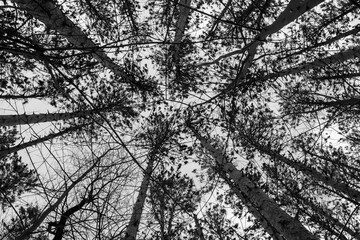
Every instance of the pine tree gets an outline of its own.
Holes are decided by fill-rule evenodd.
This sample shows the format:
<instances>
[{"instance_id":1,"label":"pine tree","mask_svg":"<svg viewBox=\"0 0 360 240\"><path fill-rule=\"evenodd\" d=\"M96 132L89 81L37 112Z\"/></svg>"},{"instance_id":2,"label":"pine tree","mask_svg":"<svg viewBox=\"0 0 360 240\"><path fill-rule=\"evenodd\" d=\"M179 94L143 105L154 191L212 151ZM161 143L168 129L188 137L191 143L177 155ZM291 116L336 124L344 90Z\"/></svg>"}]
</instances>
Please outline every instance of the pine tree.
<instances>
[{"instance_id":1,"label":"pine tree","mask_svg":"<svg viewBox=\"0 0 360 240\"><path fill-rule=\"evenodd\" d=\"M36 171L29 168L26 164L22 162L21 157L15 152L8 155L1 156L0 161L1 172L0 176L1 180L0 187L0 202L3 210L13 204L19 195L32 189L38 185L38 177ZM17 137L17 133L16 129L9 129L2 127L0 130L0 140L1 144L0 147L0 151L9 147L13 145Z\"/></svg>"},{"instance_id":2,"label":"pine tree","mask_svg":"<svg viewBox=\"0 0 360 240\"><path fill-rule=\"evenodd\" d=\"M0 5L0 38L0 105L6 102L6 111L0 117L0 126L16 126L16 130L2 130L4 141L0 151L3 162L3 188L7 197L1 196L2 205L7 209L19 209L17 217L7 229L18 239L36 236L41 231L40 237L104 239L135 238L182 239L241 238L272 239L358 239L359 221L359 114L359 5L356 1L290 0L273 0L213 1L187 0L108 1L102 0L56 1L5 0ZM26 111L35 100L56 109L42 114L16 114L15 110L22 108ZM20 194L35 187L40 211L21 203L28 201ZM20 161L25 152L39 175ZM37 129L56 122L56 130ZM224 192L225 199L212 197L212 192ZM248 227L240 229L244 221ZM225 206L233 211L224 211Z\"/></svg>"}]
</instances>

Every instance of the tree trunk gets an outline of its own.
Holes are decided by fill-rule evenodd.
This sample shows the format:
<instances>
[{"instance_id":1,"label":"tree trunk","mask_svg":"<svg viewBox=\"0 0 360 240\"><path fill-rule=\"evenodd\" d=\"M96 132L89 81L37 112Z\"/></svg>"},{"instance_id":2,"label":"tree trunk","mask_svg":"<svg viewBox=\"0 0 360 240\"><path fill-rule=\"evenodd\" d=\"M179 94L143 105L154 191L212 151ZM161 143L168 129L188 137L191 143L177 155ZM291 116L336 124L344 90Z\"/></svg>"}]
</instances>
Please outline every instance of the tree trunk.
<instances>
[{"instance_id":1,"label":"tree trunk","mask_svg":"<svg viewBox=\"0 0 360 240\"><path fill-rule=\"evenodd\" d=\"M86 111L82 111L66 113L55 113L35 114L29 115L25 114L15 115L0 115L0 126L9 126L22 125L39 123L46 122L65 120L82 117L86 117L96 112L95 110L88 110Z\"/></svg>"},{"instance_id":2,"label":"tree trunk","mask_svg":"<svg viewBox=\"0 0 360 240\"><path fill-rule=\"evenodd\" d=\"M86 125L79 125L81 126L70 127L56 133L51 133L44 137L40 137L34 140L24 143L5 149L0 151L0 157L6 156L7 155L11 153L14 153L21 150L49 140L50 140L63 135L67 133L75 131L80 129Z\"/></svg>"},{"instance_id":3,"label":"tree trunk","mask_svg":"<svg viewBox=\"0 0 360 240\"><path fill-rule=\"evenodd\" d=\"M222 172L219 171L218 173L225 181L230 187L231 189L236 195L246 206L252 214L260 223L267 233L275 240L284 240L284 238L278 230L270 223L268 219L264 217L257 207L251 203L246 199L248 199L241 191L233 182L230 178L226 176L226 173Z\"/></svg>"},{"instance_id":4,"label":"tree trunk","mask_svg":"<svg viewBox=\"0 0 360 240\"><path fill-rule=\"evenodd\" d=\"M328 186L329 186L338 192L347 195L351 201L352 201L356 204L360 202L360 192L357 190L352 188L346 184L332 178L321 173L307 165L303 164L304 163L294 161L274 151L267 147L262 146L254 141L250 140L249 143L253 145L259 152L266 154L275 159L282 162L291 167L299 171L315 180L319 181Z\"/></svg>"},{"instance_id":5,"label":"tree trunk","mask_svg":"<svg viewBox=\"0 0 360 240\"><path fill-rule=\"evenodd\" d=\"M65 231L66 222L70 217L72 215L78 211L82 209L83 206L89 203L93 200L91 194L88 198L84 197L81 202L67 210L62 214L61 213L60 221L56 224L54 224L56 228L55 236L54 236L53 240L61 240L63 239L63 235Z\"/></svg>"},{"instance_id":6,"label":"tree trunk","mask_svg":"<svg viewBox=\"0 0 360 240\"><path fill-rule=\"evenodd\" d=\"M290 58L292 56L298 55L303 53L312 49L319 48L322 46L328 45L336 41L340 40L349 36L356 35L359 31L360 33L360 27L358 26L357 26L352 29L348 31L347 31L325 41L317 43L311 46L307 47L304 48L300 50L289 54L277 60L282 60L286 58Z\"/></svg>"},{"instance_id":7,"label":"tree trunk","mask_svg":"<svg viewBox=\"0 0 360 240\"><path fill-rule=\"evenodd\" d=\"M126 230L126 234L124 240L135 240L138 230L144 205L145 203L146 195L150 181L152 170L153 172L153 168L155 157L152 153L149 159L148 165L144 173L144 175L137 198L135 205L134 205L132 214L128 225Z\"/></svg>"},{"instance_id":8,"label":"tree trunk","mask_svg":"<svg viewBox=\"0 0 360 240\"><path fill-rule=\"evenodd\" d=\"M190 10L191 0L180 0L179 5L179 17L176 23L176 28L174 40L174 43L179 43L182 41L185 30L186 22L188 18ZM178 45L177 48L179 48Z\"/></svg>"},{"instance_id":9,"label":"tree trunk","mask_svg":"<svg viewBox=\"0 0 360 240\"><path fill-rule=\"evenodd\" d=\"M7 95L0 95L0 99L23 99L40 98L44 98L50 96L42 93L33 93L35 94L24 95L26 94L18 95L9 94Z\"/></svg>"},{"instance_id":10,"label":"tree trunk","mask_svg":"<svg viewBox=\"0 0 360 240\"><path fill-rule=\"evenodd\" d=\"M228 176L232 183L230 187L238 196L242 200L246 206L248 206L250 211L256 209L257 213L254 214L262 224L267 231L269 228L266 224L271 225L283 238L291 240L304 240L317 239L314 235L309 232L299 221L291 217L278 206L274 200L269 197L248 178L231 163L232 162L227 161L226 156L219 150L214 147L203 137L198 133L195 129L191 128L196 137L201 143L203 147L207 150L214 159L218 168ZM269 232L270 235L274 236L274 232Z\"/></svg>"},{"instance_id":11,"label":"tree trunk","mask_svg":"<svg viewBox=\"0 0 360 240\"><path fill-rule=\"evenodd\" d=\"M175 32L174 43L174 50L175 48L174 54L173 52L175 66L178 68L180 64L180 53L181 49L180 46L181 42L183 39L184 34L187 20L190 12L191 0L180 0L179 5L179 16L176 23L175 28L176 28Z\"/></svg>"},{"instance_id":12,"label":"tree trunk","mask_svg":"<svg viewBox=\"0 0 360 240\"><path fill-rule=\"evenodd\" d=\"M58 32L77 48L83 51L87 51L101 64L112 71L117 76L122 78L123 81L141 89L147 90L149 86L139 82L134 79L134 76L126 72L125 69L116 64L113 60L109 58L103 50L97 45L77 26L69 19L53 1L49 0L39 0L35 1L31 0L11 0L15 3L23 10L27 12L43 23L49 28Z\"/></svg>"},{"instance_id":13,"label":"tree trunk","mask_svg":"<svg viewBox=\"0 0 360 240\"><path fill-rule=\"evenodd\" d=\"M203 63L198 66L204 66L216 63L225 58L235 55L243 53L248 52L248 56L246 60L243 68L243 72L237 78L234 84L230 84L230 86L226 89L232 89L238 80L244 78L253 59L255 55L257 47L262 41L265 41L268 36L278 31L299 17L306 12L325 1L323 0L301 0L303 1L295 0L291 0L290 2L284 10L272 24L266 27L255 37L253 41L248 44L241 49L228 53L219 57L213 61L208 63Z\"/></svg>"},{"instance_id":14,"label":"tree trunk","mask_svg":"<svg viewBox=\"0 0 360 240\"><path fill-rule=\"evenodd\" d=\"M327 66L331 64L337 63L341 63L347 60L352 59L358 57L360 57L360 47L356 47L346 50L342 51L336 54L321 59L315 60L309 63L305 63L301 64L297 67L282 70L278 72L267 75L260 79L264 80L268 80L268 79L281 77L289 75L301 73L302 72ZM355 76L358 75L357 73ZM351 77L351 75L348 76Z\"/></svg>"},{"instance_id":15,"label":"tree trunk","mask_svg":"<svg viewBox=\"0 0 360 240\"><path fill-rule=\"evenodd\" d=\"M192 214L194 215L192 216L195 222L196 231L198 235L198 238L201 240L205 240L205 239L201 225L198 218L197 218L196 214Z\"/></svg>"},{"instance_id":16,"label":"tree trunk","mask_svg":"<svg viewBox=\"0 0 360 240\"><path fill-rule=\"evenodd\" d=\"M329 223L314 220L314 222L316 222L325 229L326 229L330 232L335 236L338 236L339 239L346 239L344 236L339 236L339 234L341 230L345 231L346 232L350 235L351 235L352 239L360 240L360 233L357 233L342 223L337 219L332 216L329 212L316 205L316 204L309 199L304 197L299 194L295 197L311 208L311 209L316 215L320 216L324 216L324 220L325 218ZM310 218L311 218L311 214L308 214Z\"/></svg>"},{"instance_id":17,"label":"tree trunk","mask_svg":"<svg viewBox=\"0 0 360 240\"><path fill-rule=\"evenodd\" d=\"M334 236L338 236L338 240L346 240L347 238L339 234L341 230L345 231L354 239L360 240L360 234L354 231L345 225L341 223L338 219L334 218L332 214L330 209L325 209L319 204L315 202L310 198L304 196L301 192L295 191L290 187L282 181L278 181L286 191L284 194L289 196L293 199L293 203L299 207L304 214L308 215L311 221L317 224L322 228L330 232Z\"/></svg>"},{"instance_id":18,"label":"tree trunk","mask_svg":"<svg viewBox=\"0 0 360 240\"><path fill-rule=\"evenodd\" d=\"M310 10L321 3L325 1L323 0L291 0L287 5L285 9L272 24L264 29L258 36L259 39L263 39L263 40L268 36L278 31L299 17L306 12Z\"/></svg>"},{"instance_id":19,"label":"tree trunk","mask_svg":"<svg viewBox=\"0 0 360 240\"><path fill-rule=\"evenodd\" d=\"M257 51L257 48L260 43L266 40L267 37L272 34L277 32L288 24L296 19L306 12L324 1L325 0L305 0L301 1L297 0L291 0L285 9L274 22L263 30L256 36L254 41L245 46L241 49L233 52L223 56L227 57L236 54L245 53L247 50L247 56L243 64L242 70L233 82L225 89L225 93L234 89L241 83L244 81L241 81L247 77L248 71L252 64ZM219 58L216 60L220 60Z\"/></svg>"}]
</instances>

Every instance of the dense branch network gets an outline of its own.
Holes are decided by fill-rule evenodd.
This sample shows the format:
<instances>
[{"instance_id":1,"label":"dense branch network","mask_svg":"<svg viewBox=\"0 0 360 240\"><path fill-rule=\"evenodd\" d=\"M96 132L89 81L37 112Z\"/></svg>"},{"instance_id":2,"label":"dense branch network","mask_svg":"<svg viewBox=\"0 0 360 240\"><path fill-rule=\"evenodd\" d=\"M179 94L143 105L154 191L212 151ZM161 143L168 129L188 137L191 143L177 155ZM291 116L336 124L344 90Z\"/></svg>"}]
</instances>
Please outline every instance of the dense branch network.
<instances>
[{"instance_id":1,"label":"dense branch network","mask_svg":"<svg viewBox=\"0 0 360 240\"><path fill-rule=\"evenodd\" d=\"M81 0L77 1L14 0L1 2L0 65L4 70L0 75L0 104L5 106L0 115L0 204L9 218L1 224L0 237L16 239L154 239L299 239L359 239L360 164L359 159L360 128L358 118L360 97L359 80L360 39L359 34L360 9L356 1L292 0L249 0L237 1L163 0L129 1ZM38 205L21 203L32 200L33 195Z\"/></svg>"}]
</instances>

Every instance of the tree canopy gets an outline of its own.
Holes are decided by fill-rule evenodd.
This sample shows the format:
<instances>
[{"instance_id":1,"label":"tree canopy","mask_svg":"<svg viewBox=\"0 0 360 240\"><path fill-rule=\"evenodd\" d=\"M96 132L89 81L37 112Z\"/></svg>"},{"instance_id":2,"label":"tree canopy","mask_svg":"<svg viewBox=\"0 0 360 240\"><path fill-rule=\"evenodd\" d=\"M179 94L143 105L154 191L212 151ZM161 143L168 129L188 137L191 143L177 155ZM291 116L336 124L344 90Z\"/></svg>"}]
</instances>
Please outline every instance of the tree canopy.
<instances>
[{"instance_id":1,"label":"tree canopy","mask_svg":"<svg viewBox=\"0 0 360 240\"><path fill-rule=\"evenodd\" d=\"M360 3L355 0L243 0L239 1L175 0L109 0L62 0L4 0L0 5L0 68L0 103L2 107L0 115L0 202L3 213L0 237L6 239L125 239L185 239L273 239L277 240L318 239L360 239L360 124L358 114L360 110Z\"/></svg>"}]
</instances>

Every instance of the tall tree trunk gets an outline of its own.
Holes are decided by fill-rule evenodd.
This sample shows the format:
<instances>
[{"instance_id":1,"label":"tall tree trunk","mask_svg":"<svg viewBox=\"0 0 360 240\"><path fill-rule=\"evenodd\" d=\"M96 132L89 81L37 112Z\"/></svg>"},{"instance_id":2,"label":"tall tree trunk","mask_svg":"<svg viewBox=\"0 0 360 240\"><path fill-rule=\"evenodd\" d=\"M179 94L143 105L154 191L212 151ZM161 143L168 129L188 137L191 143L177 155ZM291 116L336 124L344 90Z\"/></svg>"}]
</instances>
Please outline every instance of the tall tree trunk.
<instances>
[{"instance_id":1,"label":"tall tree trunk","mask_svg":"<svg viewBox=\"0 0 360 240\"><path fill-rule=\"evenodd\" d=\"M301 0L303 1L295 0L291 0L290 2L281 14L277 18L272 24L264 28L259 34L255 36L254 40L245 46L241 49L225 54L219 57L213 61L208 63L203 63L198 66L203 66L213 64L219 62L221 59L226 58L231 56L248 52L248 56L245 61L242 73L237 77L236 81L226 89L231 89L236 85L239 80L245 77L254 57L255 57L257 46L263 41L270 35L278 31L299 17L306 12L310 10L324 1L325 0Z\"/></svg>"},{"instance_id":2,"label":"tall tree trunk","mask_svg":"<svg viewBox=\"0 0 360 240\"><path fill-rule=\"evenodd\" d=\"M266 224L271 225L283 238L291 240L304 240L317 239L314 235L309 232L299 221L291 217L278 206L275 201L268 196L249 179L230 162L229 162L224 154L219 150L214 147L193 128L190 127L196 137L201 143L203 147L207 150L214 159L218 168L229 177L227 179L232 181L230 187L244 203L248 207L250 211L256 209L254 216L260 221L266 230L270 229ZM270 235L274 236L274 232L269 232ZM224 174L220 175L224 178Z\"/></svg>"},{"instance_id":3,"label":"tall tree trunk","mask_svg":"<svg viewBox=\"0 0 360 240\"><path fill-rule=\"evenodd\" d=\"M360 33L360 26L358 25L352 29L340 34L336 35L336 36L326 40L304 48L300 50L290 53L284 57L279 59L280 60L304 53L312 49L319 48L323 46L328 45L334 42L342 39L352 35L356 35L359 31Z\"/></svg>"},{"instance_id":4,"label":"tall tree trunk","mask_svg":"<svg viewBox=\"0 0 360 240\"><path fill-rule=\"evenodd\" d=\"M141 83L135 80L134 76L126 72L124 68L121 67L108 57L104 51L97 45L73 22L72 22L52 0L11 0L15 3L23 10L30 14L43 23L50 29L57 31L76 47L83 51L87 51L100 63L112 71L116 75L122 78L123 82L128 83L139 89L148 90L149 86L144 83Z\"/></svg>"},{"instance_id":5,"label":"tall tree trunk","mask_svg":"<svg viewBox=\"0 0 360 240\"><path fill-rule=\"evenodd\" d=\"M323 174L315 169L311 167L300 162L297 162L288 158L273 150L268 147L262 146L255 141L251 140L248 142L255 147L259 152L266 154L275 159L282 162L291 167L299 171L315 180L316 180L326 185L331 187L339 193L345 194L351 200L356 204L360 202L360 193L358 190L354 189L347 184L341 182ZM250 139L249 137L246 138Z\"/></svg>"},{"instance_id":6,"label":"tall tree trunk","mask_svg":"<svg viewBox=\"0 0 360 240\"><path fill-rule=\"evenodd\" d=\"M29 114L11 115L0 115L0 126L9 126L22 125L39 123L46 122L65 120L82 117L86 117L96 112L95 110L90 110L86 111L81 111L66 113L51 113L39 114L35 114L27 115Z\"/></svg>"},{"instance_id":7,"label":"tall tree trunk","mask_svg":"<svg viewBox=\"0 0 360 240\"><path fill-rule=\"evenodd\" d=\"M29 114L0 115L0 126L9 126L22 125L39 123L46 122L65 120L76 118L85 118L90 116L94 114L105 112L113 110L114 111L119 111L125 114L133 112L132 108L127 106L119 106L121 107L115 106L117 107L107 107L99 108L88 110L79 111L64 113L51 113Z\"/></svg>"},{"instance_id":8,"label":"tall tree trunk","mask_svg":"<svg viewBox=\"0 0 360 240\"><path fill-rule=\"evenodd\" d=\"M37 138L37 139L24 143L5 149L0 151L0 157L2 157L8 154L13 153L19 151L28 147L30 147L43 142L50 140L63 135L67 133L75 131L80 129L86 125L81 125L79 126L70 127L56 133L52 133L47 135L47 136Z\"/></svg>"},{"instance_id":9,"label":"tall tree trunk","mask_svg":"<svg viewBox=\"0 0 360 240\"><path fill-rule=\"evenodd\" d=\"M12 94L4 95L0 95L0 99L23 99L40 98L44 98L50 96L43 93L34 93L32 94L27 95L23 94L18 95Z\"/></svg>"},{"instance_id":10,"label":"tall tree trunk","mask_svg":"<svg viewBox=\"0 0 360 240\"><path fill-rule=\"evenodd\" d=\"M280 71L279 72L270 74L262 78L262 80L265 80L270 79L276 77L280 77L295 74L314 69L327 66L327 65L337 63L341 63L347 60L352 59L358 57L360 57L360 47L354 47L347 50L342 51L331 56L315 60L311 62L307 63L300 64L298 67L291 68Z\"/></svg>"},{"instance_id":11,"label":"tall tree trunk","mask_svg":"<svg viewBox=\"0 0 360 240\"><path fill-rule=\"evenodd\" d=\"M291 0L287 5L285 9L284 10L271 25L267 27L256 37L264 41L266 37L274 33L275 33L284 27L288 24L295 20L303 14L308 11L315 7L321 3L325 1L323 0Z\"/></svg>"},{"instance_id":12,"label":"tall tree trunk","mask_svg":"<svg viewBox=\"0 0 360 240\"><path fill-rule=\"evenodd\" d=\"M346 240L347 238L339 234L342 230L346 232L354 239L360 240L360 233L357 233L347 226L342 223L339 219L334 218L332 214L331 215L331 210L325 207L325 209L319 204L308 197L304 196L301 192L295 191L290 187L282 181L278 181L285 190L284 195L292 196L293 201L294 205L298 205L301 212L309 216L310 220L311 221L317 224L325 230L329 231L333 236L338 236L338 240Z\"/></svg>"},{"instance_id":13,"label":"tall tree trunk","mask_svg":"<svg viewBox=\"0 0 360 240\"><path fill-rule=\"evenodd\" d=\"M231 90L240 82L246 77L249 67L250 67L255 56L258 45L263 41L265 41L267 37L274 33L275 33L311 9L325 1L323 0L291 0L285 9L271 25L267 27L258 34L255 38L254 42L251 43L244 47L241 51L245 52L246 51L248 52L247 57L243 66L243 70L235 80L234 83L230 84L227 90Z\"/></svg>"},{"instance_id":14,"label":"tall tree trunk","mask_svg":"<svg viewBox=\"0 0 360 240\"><path fill-rule=\"evenodd\" d=\"M183 39L186 24L190 11L191 0L180 0L179 5L179 18L177 19L176 26L174 41L175 45L175 49L178 51L180 47L178 45Z\"/></svg>"},{"instance_id":15,"label":"tall tree trunk","mask_svg":"<svg viewBox=\"0 0 360 240\"><path fill-rule=\"evenodd\" d=\"M233 90L240 84L243 84L243 79L245 79L252 64L257 51L257 48L261 42L265 41L268 36L278 31L311 9L325 1L323 0L291 0L290 2L284 10L272 24L266 27L255 37L253 41L248 44L241 49L226 54L219 57L212 62L200 64L199 66L204 66L213 64L220 61L221 59L229 57L234 55L243 54L247 51L247 56L243 64L242 71L238 75L235 80L224 89L221 94L223 94ZM287 71L281 74L286 75L291 74ZM274 76L270 74L267 78L274 77ZM255 80L250 81L258 81L256 77ZM246 86L249 83L245 82Z\"/></svg>"},{"instance_id":16,"label":"tall tree trunk","mask_svg":"<svg viewBox=\"0 0 360 240\"><path fill-rule=\"evenodd\" d=\"M198 234L198 239L202 240L206 240L205 239L201 225L198 218L197 218L196 214L192 214L194 215L192 216L194 220L197 234Z\"/></svg>"},{"instance_id":17,"label":"tall tree trunk","mask_svg":"<svg viewBox=\"0 0 360 240\"><path fill-rule=\"evenodd\" d=\"M233 182L223 171L218 171L217 173L221 176L230 187L231 189L236 195L246 206L252 214L260 223L267 233L275 240L284 240L284 238L278 230L271 224L267 218L265 218L259 209L253 204L248 201L248 199L241 191Z\"/></svg>"},{"instance_id":18,"label":"tall tree trunk","mask_svg":"<svg viewBox=\"0 0 360 240\"><path fill-rule=\"evenodd\" d=\"M174 59L174 63L177 68L181 67L180 66L181 47L180 46L184 36L186 24L188 17L190 12L191 0L180 0L179 3L179 16L176 23L175 27L174 48L175 50L173 54Z\"/></svg>"},{"instance_id":19,"label":"tall tree trunk","mask_svg":"<svg viewBox=\"0 0 360 240\"><path fill-rule=\"evenodd\" d=\"M308 198L304 197L299 194L297 194L296 198L311 208L311 209L316 215L320 216L324 216L324 218L327 222L320 220L316 221L315 219L314 221L325 229L332 233L334 236L338 236L339 239L346 239L344 236L339 236L340 230L341 231L342 230L348 233L352 238L353 239L360 240L360 233L357 233L339 221L339 219L335 218L328 212L330 210L325 210L319 206L318 206ZM309 213L305 213L308 214L311 219L311 214Z\"/></svg>"},{"instance_id":20,"label":"tall tree trunk","mask_svg":"<svg viewBox=\"0 0 360 240\"><path fill-rule=\"evenodd\" d=\"M126 230L126 234L124 240L135 240L138 230L145 202L146 196L147 191L149 186L151 176L153 169L154 162L155 158L155 154L150 154L148 165L144 173L144 176L142 182L140 186L139 193L137 197L129 223Z\"/></svg>"}]
</instances>

